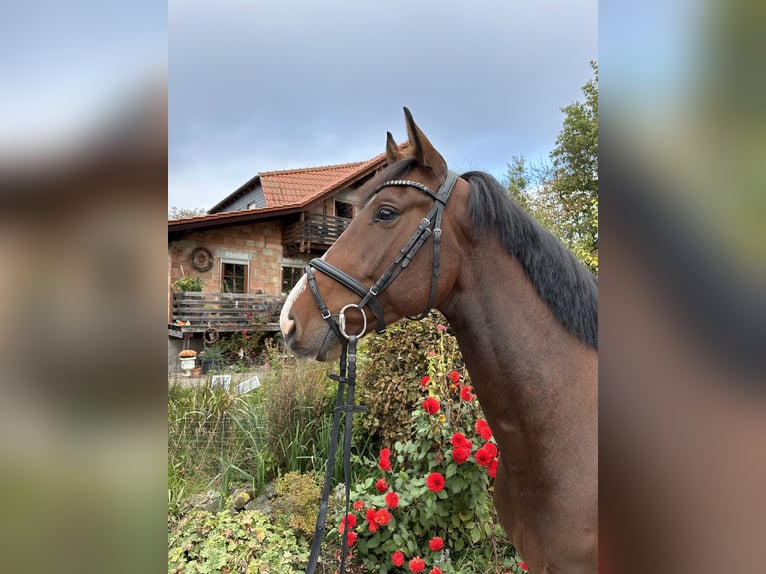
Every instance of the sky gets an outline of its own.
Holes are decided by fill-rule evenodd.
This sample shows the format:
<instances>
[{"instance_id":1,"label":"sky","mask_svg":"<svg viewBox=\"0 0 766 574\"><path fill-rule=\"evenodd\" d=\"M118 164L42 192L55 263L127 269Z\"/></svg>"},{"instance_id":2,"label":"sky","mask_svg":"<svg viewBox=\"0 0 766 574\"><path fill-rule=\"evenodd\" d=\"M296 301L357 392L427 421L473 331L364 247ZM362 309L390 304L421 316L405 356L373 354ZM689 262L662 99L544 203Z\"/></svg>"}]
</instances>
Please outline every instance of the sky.
<instances>
[{"instance_id":1,"label":"sky","mask_svg":"<svg viewBox=\"0 0 766 574\"><path fill-rule=\"evenodd\" d=\"M546 0L534 2L483 0L472 2L417 0L389 0L385 2L285 0L281 1L223 0L213 3L196 0L168 0L168 205L183 208L209 208L260 172L367 160L384 151L386 131L391 131L398 142L407 139L402 109L406 105L423 131L456 172L478 169L502 178L513 155L523 155L532 162L547 159L563 122L562 107L583 98L581 88L593 75L588 62L598 59L596 0Z\"/></svg>"}]
</instances>

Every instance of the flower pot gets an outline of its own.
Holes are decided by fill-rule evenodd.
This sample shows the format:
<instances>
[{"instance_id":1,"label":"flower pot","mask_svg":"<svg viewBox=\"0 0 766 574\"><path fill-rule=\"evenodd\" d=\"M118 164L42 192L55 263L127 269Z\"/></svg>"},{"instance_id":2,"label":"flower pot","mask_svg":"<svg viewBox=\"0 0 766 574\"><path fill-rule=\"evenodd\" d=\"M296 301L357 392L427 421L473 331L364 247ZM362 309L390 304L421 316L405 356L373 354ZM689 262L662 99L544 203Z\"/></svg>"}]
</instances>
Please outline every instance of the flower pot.
<instances>
[{"instance_id":1,"label":"flower pot","mask_svg":"<svg viewBox=\"0 0 766 574\"><path fill-rule=\"evenodd\" d=\"M201 375L202 368L200 367L196 367L191 369L191 376L194 377L200 377Z\"/></svg>"},{"instance_id":2,"label":"flower pot","mask_svg":"<svg viewBox=\"0 0 766 574\"><path fill-rule=\"evenodd\" d=\"M196 359L195 357L180 357L181 368L186 370L187 369L191 369L195 367Z\"/></svg>"}]
</instances>

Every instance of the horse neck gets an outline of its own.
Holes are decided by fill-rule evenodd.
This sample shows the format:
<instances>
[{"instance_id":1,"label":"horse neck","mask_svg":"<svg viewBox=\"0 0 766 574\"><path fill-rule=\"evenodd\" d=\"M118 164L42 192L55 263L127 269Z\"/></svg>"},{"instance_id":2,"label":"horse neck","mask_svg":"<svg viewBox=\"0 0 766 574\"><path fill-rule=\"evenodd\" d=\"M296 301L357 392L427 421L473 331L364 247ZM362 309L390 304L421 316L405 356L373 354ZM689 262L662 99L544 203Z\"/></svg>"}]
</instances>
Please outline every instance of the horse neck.
<instances>
[{"instance_id":1,"label":"horse neck","mask_svg":"<svg viewBox=\"0 0 766 574\"><path fill-rule=\"evenodd\" d=\"M451 295L440 308L452 325L479 401L494 431L499 425L512 425L507 431L512 434L538 428L538 424L555 417L569 417L567 401L586 407L596 409L597 354L564 328L538 294L518 261L505 250L494 237L486 237L473 246L462 266L456 286ZM546 429L555 426L545 423Z\"/></svg>"}]
</instances>

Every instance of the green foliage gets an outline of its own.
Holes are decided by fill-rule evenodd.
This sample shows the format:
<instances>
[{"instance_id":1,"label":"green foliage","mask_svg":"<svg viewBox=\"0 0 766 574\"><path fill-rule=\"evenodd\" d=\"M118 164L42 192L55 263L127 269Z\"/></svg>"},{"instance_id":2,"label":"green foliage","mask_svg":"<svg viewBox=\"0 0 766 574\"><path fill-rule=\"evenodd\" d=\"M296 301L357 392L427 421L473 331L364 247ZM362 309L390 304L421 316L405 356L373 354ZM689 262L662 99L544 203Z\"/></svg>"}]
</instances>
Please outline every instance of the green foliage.
<instances>
[{"instance_id":1,"label":"green foliage","mask_svg":"<svg viewBox=\"0 0 766 574\"><path fill-rule=\"evenodd\" d=\"M424 367L437 352L448 359L459 369L464 365L455 339L452 335L444 334L436 327L440 324L447 325L447 320L437 311L431 311L423 321L402 321L390 326L383 335L364 339L364 363L359 374L357 394L359 403L369 410L362 416L356 417L355 423L378 444L393 444L396 440L406 441L409 435L410 419L409 407L419 398L419 389L411 382L423 374Z\"/></svg>"},{"instance_id":2,"label":"green foliage","mask_svg":"<svg viewBox=\"0 0 766 574\"><path fill-rule=\"evenodd\" d=\"M585 102L575 102L561 109L566 114L561 131L556 139L556 146L550 155L553 161L554 175L551 191L562 207L567 216L562 228L565 240L582 254L587 254L590 259L585 263L597 264L598 238L597 216L598 204L598 67L595 61L590 63L595 76L582 87Z\"/></svg>"},{"instance_id":3,"label":"green foliage","mask_svg":"<svg viewBox=\"0 0 766 574\"><path fill-rule=\"evenodd\" d=\"M305 547L299 544L292 532L276 526L264 515L256 511L245 511L232 517L228 511L212 514L202 511L192 511L184 517L168 536L168 574L209 574L227 572L290 574L303 571L309 555Z\"/></svg>"},{"instance_id":4,"label":"green foliage","mask_svg":"<svg viewBox=\"0 0 766 574\"><path fill-rule=\"evenodd\" d=\"M179 291L184 292L198 292L202 291L203 284L201 278L197 277L189 276L185 276L172 283Z\"/></svg>"},{"instance_id":5,"label":"green foliage","mask_svg":"<svg viewBox=\"0 0 766 574\"><path fill-rule=\"evenodd\" d=\"M354 486L352 499L363 502L364 507L355 509L355 534L357 538L353 547L354 558L370 571L386 573L395 569L390 556L400 550L408 560L420 556L426 561L427 569L437 565L445 572L455 572L451 560L466 552L481 548L487 550L487 564L501 559L496 550L499 537L495 527L496 517L491 498L491 475L498 462L483 461L483 466L477 463L477 451L487 443L495 444L491 437L481 437L475 423L483 418L480 407L465 376L451 369L454 356L444 352L452 346L452 339L443 329L436 329L435 351L406 383L415 391L415 400L410 402L408 438L391 444L390 469L380 458L366 461L375 474ZM471 442L465 460L459 463L452 458L454 433L460 433ZM445 487L437 492L429 487L427 477L432 473L440 473L445 479ZM388 506L390 521L377 525L369 517ZM427 396L439 401L439 412L427 413L422 403ZM445 550L430 550L429 541L436 536L442 537ZM392 492L397 494L398 504L391 506L385 496ZM387 483L382 493L376 484L381 477ZM501 545L512 556L512 548L506 539Z\"/></svg>"},{"instance_id":6,"label":"green foliage","mask_svg":"<svg viewBox=\"0 0 766 574\"><path fill-rule=\"evenodd\" d=\"M550 154L551 163L530 164L521 156L514 156L508 166L506 185L509 194L518 201L521 206L564 242L571 251L594 273L598 273L598 65L594 62L590 62L595 76L582 87L585 102L575 102L562 108L565 117L554 148Z\"/></svg>"},{"instance_id":7,"label":"green foliage","mask_svg":"<svg viewBox=\"0 0 766 574\"><path fill-rule=\"evenodd\" d=\"M274 503L274 507L277 512L284 516L287 525L305 535L311 536L315 529L316 519L321 497L321 484L316 474L310 473L304 474L297 472L291 472L276 480L276 490L278 497Z\"/></svg>"}]
</instances>

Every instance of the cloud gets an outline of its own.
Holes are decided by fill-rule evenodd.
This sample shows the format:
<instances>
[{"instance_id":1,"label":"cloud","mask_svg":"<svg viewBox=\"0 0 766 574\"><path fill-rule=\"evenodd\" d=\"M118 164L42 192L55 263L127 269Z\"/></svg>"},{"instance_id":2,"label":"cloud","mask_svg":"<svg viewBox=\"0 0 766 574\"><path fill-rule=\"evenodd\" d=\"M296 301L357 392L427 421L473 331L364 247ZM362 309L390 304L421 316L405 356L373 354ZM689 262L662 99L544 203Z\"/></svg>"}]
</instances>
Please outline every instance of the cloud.
<instances>
[{"instance_id":1,"label":"cloud","mask_svg":"<svg viewBox=\"0 0 766 574\"><path fill-rule=\"evenodd\" d=\"M405 139L402 105L410 107L420 125L454 168L501 171L513 155L542 156L552 147L563 117L559 108L580 97L580 87L590 78L589 60L596 58L596 2L544 2L521 6L495 0L477 3L392 1L387 3L323 2L252 3L232 0L216 4L214 12L205 3L172 1L169 5L169 131L170 204L192 207L220 200L219 189L204 192L201 176L198 195L176 188L173 181L191 181L203 166L223 166L222 173L211 176L230 191L260 171L362 160L383 151L386 130L392 131L398 140Z\"/></svg>"}]
</instances>

